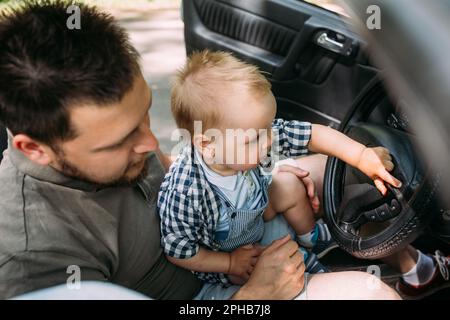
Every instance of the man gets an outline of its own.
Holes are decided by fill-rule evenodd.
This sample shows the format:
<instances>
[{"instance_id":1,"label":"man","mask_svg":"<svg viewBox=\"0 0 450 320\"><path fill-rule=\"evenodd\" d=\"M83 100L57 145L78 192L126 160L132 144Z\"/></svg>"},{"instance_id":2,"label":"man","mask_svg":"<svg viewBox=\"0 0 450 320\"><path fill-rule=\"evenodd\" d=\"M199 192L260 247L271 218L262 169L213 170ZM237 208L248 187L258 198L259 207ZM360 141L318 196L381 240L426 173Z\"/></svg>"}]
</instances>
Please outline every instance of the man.
<instances>
[{"instance_id":1,"label":"man","mask_svg":"<svg viewBox=\"0 0 450 320\"><path fill-rule=\"evenodd\" d=\"M66 29L68 1L40 1L27 4L0 17L0 119L9 131L9 146L0 167L0 298L9 298L25 293L66 283L71 274L78 271L81 281L105 281L129 288L156 299L183 299L216 297L242 299L292 299L301 293L308 298L397 298L396 294L377 279L363 273L346 273L318 275L305 282L304 266L296 244L287 237L275 241L262 252L249 281L231 296L225 288L204 286L200 293L201 284L192 274L169 263L164 256L160 247L159 220L155 211L157 191L171 160L160 152L157 141L150 129L149 109L152 101L152 94L142 76L138 62L138 53L130 44L126 34L111 17L81 3L81 29Z\"/></svg>"}]
</instances>

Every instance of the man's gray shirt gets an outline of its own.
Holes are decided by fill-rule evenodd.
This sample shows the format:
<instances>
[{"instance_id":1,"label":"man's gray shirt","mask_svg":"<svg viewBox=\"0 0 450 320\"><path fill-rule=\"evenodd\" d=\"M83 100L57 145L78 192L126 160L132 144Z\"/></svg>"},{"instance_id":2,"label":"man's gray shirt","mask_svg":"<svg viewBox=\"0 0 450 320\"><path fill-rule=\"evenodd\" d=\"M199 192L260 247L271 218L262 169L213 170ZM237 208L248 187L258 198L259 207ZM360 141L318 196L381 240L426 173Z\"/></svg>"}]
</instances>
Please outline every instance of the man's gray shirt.
<instances>
[{"instance_id":1,"label":"man's gray shirt","mask_svg":"<svg viewBox=\"0 0 450 320\"><path fill-rule=\"evenodd\" d=\"M70 178L48 166L40 166L27 159L24 155L10 145L0 166L0 299L8 298L27 292L60 284L65 283L74 272L68 266L78 266L81 271L81 280L94 280L109 281L136 290L153 298L170 299L190 299L199 291L200 283L189 271L176 267L167 261L160 246L159 218L156 212L156 202L158 190L164 176L164 170L156 154L149 155L149 175L134 187L119 187L98 189L92 184Z\"/></svg>"}]
</instances>

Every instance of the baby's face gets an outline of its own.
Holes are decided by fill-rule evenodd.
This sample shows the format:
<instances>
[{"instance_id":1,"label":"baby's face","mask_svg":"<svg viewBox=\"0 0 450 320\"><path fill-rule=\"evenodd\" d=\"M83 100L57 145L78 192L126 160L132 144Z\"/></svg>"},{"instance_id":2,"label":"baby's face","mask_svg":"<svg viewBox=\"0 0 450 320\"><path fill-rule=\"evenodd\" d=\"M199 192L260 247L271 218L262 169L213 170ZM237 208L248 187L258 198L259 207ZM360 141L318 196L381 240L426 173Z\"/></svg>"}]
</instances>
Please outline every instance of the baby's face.
<instances>
[{"instance_id":1,"label":"baby's face","mask_svg":"<svg viewBox=\"0 0 450 320\"><path fill-rule=\"evenodd\" d=\"M230 169L238 171L242 171L251 169L257 166L270 150L272 129L271 131L271 125L276 113L276 102L272 93L266 94L262 96L257 96L253 93L246 91L234 91L232 95L228 95L224 104L222 122L219 129L222 133L222 138L215 141L215 157L216 163L220 162Z\"/></svg>"}]
</instances>

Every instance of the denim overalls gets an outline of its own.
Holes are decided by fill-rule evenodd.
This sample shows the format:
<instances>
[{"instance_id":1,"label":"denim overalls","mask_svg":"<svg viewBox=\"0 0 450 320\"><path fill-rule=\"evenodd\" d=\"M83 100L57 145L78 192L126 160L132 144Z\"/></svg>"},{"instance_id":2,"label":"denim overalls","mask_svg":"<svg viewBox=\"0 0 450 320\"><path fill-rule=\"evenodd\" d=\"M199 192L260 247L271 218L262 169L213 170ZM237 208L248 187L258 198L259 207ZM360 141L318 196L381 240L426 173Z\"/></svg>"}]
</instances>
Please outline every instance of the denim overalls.
<instances>
[{"instance_id":1,"label":"denim overalls","mask_svg":"<svg viewBox=\"0 0 450 320\"><path fill-rule=\"evenodd\" d=\"M219 250L229 252L247 244L253 244L260 241L264 233L264 225L263 214L268 204L268 179L261 178L263 179L258 179L261 185L262 191L262 198L257 208L249 210L245 209L236 209L234 205L229 201L221 190L217 186L210 184L220 199L221 205L227 209L225 214L228 216L229 226L228 235L223 239L215 239L215 241ZM252 171L250 174L254 175L254 180L259 175Z\"/></svg>"}]
</instances>

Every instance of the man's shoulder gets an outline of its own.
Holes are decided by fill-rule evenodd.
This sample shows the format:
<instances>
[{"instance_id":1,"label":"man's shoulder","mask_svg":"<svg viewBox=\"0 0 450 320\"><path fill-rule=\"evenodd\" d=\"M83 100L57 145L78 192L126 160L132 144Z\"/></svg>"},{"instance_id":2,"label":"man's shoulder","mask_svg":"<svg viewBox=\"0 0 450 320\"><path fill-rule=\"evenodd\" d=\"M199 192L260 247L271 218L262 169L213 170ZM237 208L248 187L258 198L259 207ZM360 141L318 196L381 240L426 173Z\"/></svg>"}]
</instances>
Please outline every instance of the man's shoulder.
<instances>
[{"instance_id":1,"label":"man's shoulder","mask_svg":"<svg viewBox=\"0 0 450 320\"><path fill-rule=\"evenodd\" d=\"M7 157L2 160L0 167L0 232L1 236L0 247L0 265L10 258L14 252L20 252L24 250L26 245L26 234L23 210L24 204L23 193L24 175L14 167Z\"/></svg>"},{"instance_id":2,"label":"man's shoulder","mask_svg":"<svg viewBox=\"0 0 450 320\"><path fill-rule=\"evenodd\" d=\"M24 174L15 167L8 156L8 152L6 152L4 157L0 164L0 189L10 189L14 185L21 185ZM4 192L0 192L0 197L4 196Z\"/></svg>"}]
</instances>

